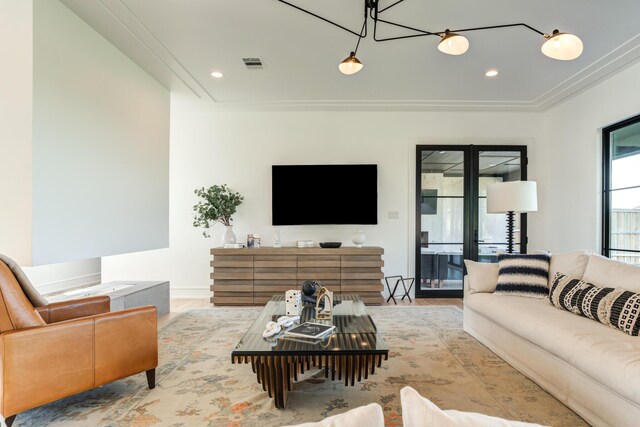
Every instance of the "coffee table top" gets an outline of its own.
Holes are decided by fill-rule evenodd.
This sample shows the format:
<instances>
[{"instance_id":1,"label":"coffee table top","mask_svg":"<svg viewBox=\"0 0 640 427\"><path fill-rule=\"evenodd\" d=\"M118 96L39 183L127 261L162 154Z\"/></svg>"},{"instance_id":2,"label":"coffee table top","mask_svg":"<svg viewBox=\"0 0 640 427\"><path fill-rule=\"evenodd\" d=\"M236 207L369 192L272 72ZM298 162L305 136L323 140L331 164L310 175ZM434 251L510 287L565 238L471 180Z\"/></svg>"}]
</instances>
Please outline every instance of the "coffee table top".
<instances>
[{"instance_id":1,"label":"coffee table top","mask_svg":"<svg viewBox=\"0 0 640 427\"><path fill-rule=\"evenodd\" d=\"M302 354L325 355L348 354L388 354L388 348L378 331L376 325L366 311L364 303L358 296L347 294L336 295L335 299L337 303L333 309L333 323L336 327L336 332L326 339L319 342L314 342L309 340L286 337L281 333L277 339L266 339L262 336L266 323L286 314L284 295L276 295L271 299L232 352L232 356L261 355L295 355ZM315 306L306 302L302 312L300 323L315 320Z\"/></svg>"}]
</instances>

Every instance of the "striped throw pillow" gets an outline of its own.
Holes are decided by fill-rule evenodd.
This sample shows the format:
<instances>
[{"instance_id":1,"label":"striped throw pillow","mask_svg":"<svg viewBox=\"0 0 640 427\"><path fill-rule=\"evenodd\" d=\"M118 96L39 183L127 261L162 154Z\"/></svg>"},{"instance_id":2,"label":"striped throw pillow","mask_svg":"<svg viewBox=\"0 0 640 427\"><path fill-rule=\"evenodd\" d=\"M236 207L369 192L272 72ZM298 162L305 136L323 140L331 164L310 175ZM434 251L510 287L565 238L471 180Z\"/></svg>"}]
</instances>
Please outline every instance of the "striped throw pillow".
<instances>
[{"instance_id":1,"label":"striped throw pillow","mask_svg":"<svg viewBox=\"0 0 640 427\"><path fill-rule=\"evenodd\" d=\"M549 254L544 254L498 254L499 275L495 293L531 297L542 298L548 295Z\"/></svg>"}]
</instances>

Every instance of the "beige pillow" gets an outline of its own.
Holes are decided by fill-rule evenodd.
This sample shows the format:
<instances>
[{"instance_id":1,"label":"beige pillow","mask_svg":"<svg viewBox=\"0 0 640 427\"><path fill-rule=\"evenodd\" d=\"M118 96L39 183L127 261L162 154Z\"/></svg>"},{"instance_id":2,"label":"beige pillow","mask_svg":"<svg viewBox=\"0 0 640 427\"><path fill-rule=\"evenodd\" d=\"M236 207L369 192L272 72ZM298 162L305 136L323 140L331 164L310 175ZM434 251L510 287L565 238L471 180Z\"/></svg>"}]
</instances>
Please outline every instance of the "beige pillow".
<instances>
[{"instance_id":1,"label":"beige pillow","mask_svg":"<svg viewBox=\"0 0 640 427\"><path fill-rule=\"evenodd\" d=\"M586 269L584 273L583 280L601 287L622 288L636 293L640 293L640 267L628 264L601 256L592 254L589 257Z\"/></svg>"},{"instance_id":2,"label":"beige pillow","mask_svg":"<svg viewBox=\"0 0 640 427\"><path fill-rule=\"evenodd\" d=\"M382 407L376 403L372 403L368 405L355 408L341 414L332 416L318 422L313 422L305 423L289 427L359 427L363 426L370 427L384 427L384 417Z\"/></svg>"},{"instance_id":3,"label":"beige pillow","mask_svg":"<svg viewBox=\"0 0 640 427\"><path fill-rule=\"evenodd\" d=\"M519 427L543 427L538 424L528 423L508 420L500 418L472 412L465 412L454 410L442 410L427 398L421 396L417 391L412 388L407 386L401 390L401 400L403 423L403 427Z\"/></svg>"},{"instance_id":4,"label":"beige pillow","mask_svg":"<svg viewBox=\"0 0 640 427\"><path fill-rule=\"evenodd\" d=\"M468 260L464 260L467 269L470 293L492 293L495 291L498 279L499 268L497 263L484 263Z\"/></svg>"},{"instance_id":5,"label":"beige pillow","mask_svg":"<svg viewBox=\"0 0 640 427\"><path fill-rule=\"evenodd\" d=\"M553 279L558 271L569 277L576 279L582 279L586 269L589 256L585 251L577 251L573 252L555 254L551 254L549 272L549 290L552 286Z\"/></svg>"}]
</instances>

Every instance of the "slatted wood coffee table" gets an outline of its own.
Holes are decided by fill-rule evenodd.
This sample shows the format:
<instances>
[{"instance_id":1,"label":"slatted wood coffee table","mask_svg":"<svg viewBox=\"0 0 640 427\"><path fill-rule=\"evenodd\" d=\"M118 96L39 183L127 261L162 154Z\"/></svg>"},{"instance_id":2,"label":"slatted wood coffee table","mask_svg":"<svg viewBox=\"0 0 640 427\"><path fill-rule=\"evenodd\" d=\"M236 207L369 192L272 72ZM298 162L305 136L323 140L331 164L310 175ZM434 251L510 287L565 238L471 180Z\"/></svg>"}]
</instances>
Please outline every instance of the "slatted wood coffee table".
<instances>
[{"instance_id":1,"label":"slatted wood coffee table","mask_svg":"<svg viewBox=\"0 0 640 427\"><path fill-rule=\"evenodd\" d=\"M232 363L250 363L258 382L275 402L275 406L280 409L286 406L288 392L292 390L292 380L297 381L298 375L312 369L324 370L324 377L333 380L344 381L345 385L354 385L375 372L376 367L380 367L383 359L388 360L388 348L378 331L373 321L366 311L364 303L358 296L341 294L335 297L339 302L334 308L333 323L336 327L336 332L328 338L318 343L308 342L301 340L281 337L275 340L266 340L262 336L266 323L286 314L284 296L278 295L272 298L232 352ZM301 322L313 321L315 316L315 307L308 306L303 309Z\"/></svg>"}]
</instances>

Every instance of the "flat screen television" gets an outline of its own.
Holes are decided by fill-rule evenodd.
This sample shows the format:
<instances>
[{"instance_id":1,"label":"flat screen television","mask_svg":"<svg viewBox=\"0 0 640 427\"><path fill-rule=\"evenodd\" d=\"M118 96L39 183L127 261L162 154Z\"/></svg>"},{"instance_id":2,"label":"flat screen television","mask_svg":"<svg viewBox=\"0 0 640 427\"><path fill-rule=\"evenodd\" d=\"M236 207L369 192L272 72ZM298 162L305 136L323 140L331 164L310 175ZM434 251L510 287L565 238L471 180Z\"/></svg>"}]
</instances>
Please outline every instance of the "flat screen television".
<instances>
[{"instance_id":1,"label":"flat screen television","mask_svg":"<svg viewBox=\"0 0 640 427\"><path fill-rule=\"evenodd\" d=\"M377 164L343 164L339 165L272 165L272 222L273 226L292 225L336 224L377 224Z\"/></svg>"}]
</instances>

